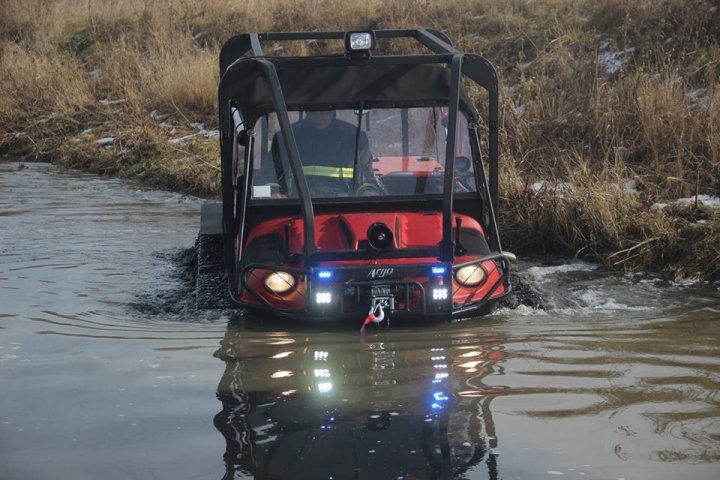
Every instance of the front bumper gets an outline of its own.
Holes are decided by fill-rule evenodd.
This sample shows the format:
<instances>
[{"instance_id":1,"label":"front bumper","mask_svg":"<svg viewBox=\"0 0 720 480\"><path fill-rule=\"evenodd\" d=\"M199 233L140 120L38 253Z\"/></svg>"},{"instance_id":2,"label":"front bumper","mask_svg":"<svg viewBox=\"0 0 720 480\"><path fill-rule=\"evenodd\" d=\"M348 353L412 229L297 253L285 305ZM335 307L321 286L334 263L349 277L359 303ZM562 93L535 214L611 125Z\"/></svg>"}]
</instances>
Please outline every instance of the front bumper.
<instances>
[{"instance_id":1,"label":"front bumper","mask_svg":"<svg viewBox=\"0 0 720 480\"><path fill-rule=\"evenodd\" d=\"M255 310L265 311L277 317L310 320L362 320L378 302L393 319L435 319L448 321L480 315L491 311L494 304L510 293L509 264L501 254L493 254L457 264L427 263L366 265L327 265L309 269L263 264L247 264L241 270L235 300L240 304ZM453 279L454 269L473 264L493 265L495 274L489 276L486 282L469 293L470 288L459 286ZM296 289L285 295L276 294L264 287L263 278L273 271L285 271L294 275L298 281Z\"/></svg>"}]
</instances>

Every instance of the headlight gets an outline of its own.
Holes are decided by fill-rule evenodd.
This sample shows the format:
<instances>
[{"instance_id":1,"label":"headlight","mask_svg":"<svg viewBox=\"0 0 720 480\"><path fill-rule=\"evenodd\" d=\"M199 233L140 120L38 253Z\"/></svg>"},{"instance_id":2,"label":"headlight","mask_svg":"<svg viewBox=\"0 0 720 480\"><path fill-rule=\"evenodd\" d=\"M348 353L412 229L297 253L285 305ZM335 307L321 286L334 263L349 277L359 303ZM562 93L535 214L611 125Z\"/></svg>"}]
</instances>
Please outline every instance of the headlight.
<instances>
[{"instance_id":1,"label":"headlight","mask_svg":"<svg viewBox=\"0 0 720 480\"><path fill-rule=\"evenodd\" d=\"M448 298L448 289L446 288L433 288L432 291L433 300L438 301L447 300Z\"/></svg>"},{"instance_id":2,"label":"headlight","mask_svg":"<svg viewBox=\"0 0 720 480\"><path fill-rule=\"evenodd\" d=\"M359 51L364 50L368 51L374 49L375 45L375 38L373 32L348 32L346 35L345 44L347 51Z\"/></svg>"},{"instance_id":3,"label":"headlight","mask_svg":"<svg viewBox=\"0 0 720 480\"><path fill-rule=\"evenodd\" d=\"M317 292L316 295L316 303L319 304L331 304L332 302L332 296L331 292L324 291L322 292Z\"/></svg>"},{"instance_id":4,"label":"headlight","mask_svg":"<svg viewBox=\"0 0 720 480\"><path fill-rule=\"evenodd\" d=\"M296 281L293 275L287 272L276 271L269 274L265 279L264 284L267 289L277 294L287 293L295 287Z\"/></svg>"},{"instance_id":5,"label":"headlight","mask_svg":"<svg viewBox=\"0 0 720 480\"><path fill-rule=\"evenodd\" d=\"M486 278L486 273L480 264L475 265L471 265L460 268L455 272L455 278L458 283L464 286L473 287L481 284Z\"/></svg>"}]
</instances>

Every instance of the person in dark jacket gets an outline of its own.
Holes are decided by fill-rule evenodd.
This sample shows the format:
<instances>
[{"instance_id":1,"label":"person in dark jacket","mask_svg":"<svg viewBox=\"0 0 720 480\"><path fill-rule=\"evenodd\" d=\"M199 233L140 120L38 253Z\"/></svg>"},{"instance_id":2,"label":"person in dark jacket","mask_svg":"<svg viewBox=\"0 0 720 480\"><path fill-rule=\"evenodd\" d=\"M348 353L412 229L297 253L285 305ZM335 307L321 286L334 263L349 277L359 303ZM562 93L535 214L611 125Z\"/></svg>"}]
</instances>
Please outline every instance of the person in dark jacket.
<instances>
[{"instance_id":1,"label":"person in dark jacket","mask_svg":"<svg viewBox=\"0 0 720 480\"><path fill-rule=\"evenodd\" d=\"M317 197L365 196L375 196L383 193L383 189L374 173L367 135L348 122L336 119L336 111L317 111L306 113L305 118L291 125L302 163L304 174L312 196ZM281 194L285 196L295 196L288 156L280 154L282 132L278 132L272 143L273 161Z\"/></svg>"}]
</instances>

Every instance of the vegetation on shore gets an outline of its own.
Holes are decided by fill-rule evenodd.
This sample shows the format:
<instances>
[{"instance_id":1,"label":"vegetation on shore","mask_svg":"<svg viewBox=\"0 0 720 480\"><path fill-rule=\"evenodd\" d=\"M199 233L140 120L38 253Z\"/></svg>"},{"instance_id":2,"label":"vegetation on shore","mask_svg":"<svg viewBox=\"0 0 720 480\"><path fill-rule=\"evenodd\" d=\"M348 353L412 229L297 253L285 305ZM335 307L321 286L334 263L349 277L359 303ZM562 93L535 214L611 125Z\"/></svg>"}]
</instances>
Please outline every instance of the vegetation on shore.
<instances>
[{"instance_id":1,"label":"vegetation on shore","mask_svg":"<svg viewBox=\"0 0 720 480\"><path fill-rule=\"evenodd\" d=\"M7 0L0 4L0 152L37 158L72 167L138 179L150 185L206 196L218 195L219 163L216 114L217 56L222 41L238 32L427 27L444 31L461 50L483 54L497 66L501 81L502 227L506 248L519 254L551 253L594 259L614 268L659 270L674 276L720 280L720 210L695 201L674 205L674 199L703 195L720 196L720 3L715 0L485 0L421 1L413 9L400 0L345 2L334 0L261 0L195 2L190 0Z\"/></svg>"}]
</instances>

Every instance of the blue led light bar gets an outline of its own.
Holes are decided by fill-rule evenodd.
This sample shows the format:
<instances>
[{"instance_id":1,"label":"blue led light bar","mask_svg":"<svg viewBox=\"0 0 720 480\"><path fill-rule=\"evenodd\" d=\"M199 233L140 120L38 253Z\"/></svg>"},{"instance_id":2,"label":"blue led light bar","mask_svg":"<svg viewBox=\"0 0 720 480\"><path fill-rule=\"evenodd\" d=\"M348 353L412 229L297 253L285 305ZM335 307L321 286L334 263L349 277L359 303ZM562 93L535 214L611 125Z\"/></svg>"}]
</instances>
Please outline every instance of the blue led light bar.
<instances>
[{"instance_id":1,"label":"blue led light bar","mask_svg":"<svg viewBox=\"0 0 720 480\"><path fill-rule=\"evenodd\" d=\"M322 271L318 271L317 275L319 279L328 279L332 278L334 272L326 270L320 270Z\"/></svg>"},{"instance_id":2,"label":"blue led light bar","mask_svg":"<svg viewBox=\"0 0 720 480\"><path fill-rule=\"evenodd\" d=\"M434 266L431 268L432 274L437 275L441 275L445 274L446 270L447 269L443 266Z\"/></svg>"}]
</instances>

